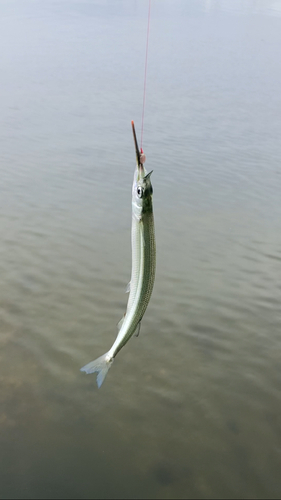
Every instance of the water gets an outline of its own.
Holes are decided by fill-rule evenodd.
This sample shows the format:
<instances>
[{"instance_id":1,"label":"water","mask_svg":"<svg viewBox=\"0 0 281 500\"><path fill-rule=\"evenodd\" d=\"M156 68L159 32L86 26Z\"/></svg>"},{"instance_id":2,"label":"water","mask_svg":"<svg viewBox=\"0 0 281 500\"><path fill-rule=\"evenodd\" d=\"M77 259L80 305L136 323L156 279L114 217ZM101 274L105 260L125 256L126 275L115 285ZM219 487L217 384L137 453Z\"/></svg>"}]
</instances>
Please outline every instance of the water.
<instances>
[{"instance_id":1,"label":"water","mask_svg":"<svg viewBox=\"0 0 281 500\"><path fill-rule=\"evenodd\" d=\"M1 229L0 290L0 498L280 498L281 437L280 402L281 362L281 254L280 85L281 2L266 0L153 0L152 8L144 140L148 168L152 168L157 245L157 271L155 287L138 339L133 338L118 356L100 392L93 377L78 372L81 366L105 352L111 346L128 297L124 293L131 272L130 221L131 186L135 160L130 121L134 119L140 136L147 12L147 3L139 0L0 1L0 101Z\"/></svg>"}]
</instances>

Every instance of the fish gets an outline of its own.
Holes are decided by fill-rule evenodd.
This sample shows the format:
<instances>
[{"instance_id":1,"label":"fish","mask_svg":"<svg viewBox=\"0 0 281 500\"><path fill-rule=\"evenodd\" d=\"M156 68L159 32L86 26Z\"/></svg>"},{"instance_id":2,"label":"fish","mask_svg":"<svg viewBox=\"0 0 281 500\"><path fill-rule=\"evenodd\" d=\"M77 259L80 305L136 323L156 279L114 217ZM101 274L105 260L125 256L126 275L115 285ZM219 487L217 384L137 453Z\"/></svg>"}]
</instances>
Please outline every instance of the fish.
<instances>
[{"instance_id":1,"label":"fish","mask_svg":"<svg viewBox=\"0 0 281 500\"><path fill-rule=\"evenodd\" d=\"M153 207L153 190L151 182L151 177L152 171L147 174L144 164L146 158L141 147L139 151L134 122L131 121L136 155L136 166L132 189L132 217L131 236L132 258L131 280L126 290L129 294L126 310L125 314L118 324L118 334L110 350L98 358L82 367L81 371L88 374L97 373L97 386L100 388L116 356L134 334L138 337L140 329L141 321L144 315L151 297L155 279L156 261L156 250Z\"/></svg>"}]
</instances>

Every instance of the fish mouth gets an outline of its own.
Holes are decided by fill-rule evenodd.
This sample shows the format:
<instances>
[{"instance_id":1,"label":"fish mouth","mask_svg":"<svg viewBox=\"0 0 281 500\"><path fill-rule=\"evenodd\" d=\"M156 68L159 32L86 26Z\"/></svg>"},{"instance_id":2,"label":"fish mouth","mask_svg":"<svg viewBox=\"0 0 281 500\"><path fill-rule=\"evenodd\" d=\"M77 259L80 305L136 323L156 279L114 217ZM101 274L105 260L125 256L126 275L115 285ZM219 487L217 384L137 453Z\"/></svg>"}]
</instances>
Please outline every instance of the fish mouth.
<instances>
[{"instance_id":1,"label":"fish mouth","mask_svg":"<svg viewBox=\"0 0 281 500\"><path fill-rule=\"evenodd\" d=\"M141 162L141 155L142 151L139 150L136 134L135 129L134 121L133 120L131 121L132 127L133 135L135 146L136 156L139 173L143 172L144 170L143 164Z\"/></svg>"}]
</instances>

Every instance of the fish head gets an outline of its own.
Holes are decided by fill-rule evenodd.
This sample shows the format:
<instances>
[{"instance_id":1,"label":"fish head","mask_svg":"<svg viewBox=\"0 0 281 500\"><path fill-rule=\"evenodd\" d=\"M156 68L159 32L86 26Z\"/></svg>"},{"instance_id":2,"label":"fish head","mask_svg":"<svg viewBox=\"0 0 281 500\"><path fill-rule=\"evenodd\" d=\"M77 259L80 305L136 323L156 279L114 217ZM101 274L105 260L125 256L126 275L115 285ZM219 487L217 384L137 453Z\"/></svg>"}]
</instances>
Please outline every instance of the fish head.
<instances>
[{"instance_id":1,"label":"fish head","mask_svg":"<svg viewBox=\"0 0 281 500\"><path fill-rule=\"evenodd\" d=\"M144 214L152 211L152 198L153 190L150 177L151 177L152 171L147 174L143 165L141 164L136 166L136 168L133 185L132 194L133 211L135 215L140 219Z\"/></svg>"},{"instance_id":2,"label":"fish head","mask_svg":"<svg viewBox=\"0 0 281 500\"><path fill-rule=\"evenodd\" d=\"M152 196L153 190L150 178L152 171L147 174L143 164L145 160L142 149L140 152L138 145L135 129L134 123L132 120L132 127L135 146L136 156L136 161L137 161L132 191L132 199L133 213L140 221L145 213L152 212Z\"/></svg>"}]
</instances>

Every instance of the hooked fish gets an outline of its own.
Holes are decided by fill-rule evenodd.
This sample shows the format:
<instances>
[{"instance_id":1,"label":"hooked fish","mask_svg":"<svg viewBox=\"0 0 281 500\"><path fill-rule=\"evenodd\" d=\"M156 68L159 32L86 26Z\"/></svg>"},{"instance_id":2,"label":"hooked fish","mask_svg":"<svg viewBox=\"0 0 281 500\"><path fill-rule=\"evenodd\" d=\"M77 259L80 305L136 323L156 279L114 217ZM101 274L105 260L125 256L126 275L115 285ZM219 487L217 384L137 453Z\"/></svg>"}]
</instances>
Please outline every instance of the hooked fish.
<instances>
[{"instance_id":1,"label":"hooked fish","mask_svg":"<svg viewBox=\"0 0 281 500\"><path fill-rule=\"evenodd\" d=\"M135 333L138 337L141 321L146 310L152 293L155 278L156 256L153 209L152 198L153 190L150 178L153 171L147 173L144 167L145 155L139 150L135 130L134 123L132 120L132 126L137 160L132 189L132 226L131 230L132 262L131 279L127 289L129 296L126 311L123 317L118 324L118 333L115 341L109 351L100 357L84 366L81 370L88 374L97 372L97 385L100 388L116 356L121 349Z\"/></svg>"}]
</instances>

